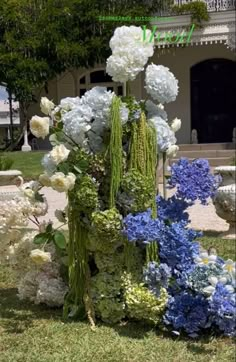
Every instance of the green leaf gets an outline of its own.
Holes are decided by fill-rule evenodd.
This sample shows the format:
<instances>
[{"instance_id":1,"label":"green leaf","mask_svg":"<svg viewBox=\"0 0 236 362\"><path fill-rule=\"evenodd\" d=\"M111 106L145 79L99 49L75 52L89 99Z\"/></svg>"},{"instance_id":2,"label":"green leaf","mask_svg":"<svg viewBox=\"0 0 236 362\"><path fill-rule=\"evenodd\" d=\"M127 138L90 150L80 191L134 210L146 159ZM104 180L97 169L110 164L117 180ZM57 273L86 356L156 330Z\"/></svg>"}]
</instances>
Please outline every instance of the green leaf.
<instances>
[{"instance_id":1,"label":"green leaf","mask_svg":"<svg viewBox=\"0 0 236 362\"><path fill-rule=\"evenodd\" d=\"M38 234L34 237L33 242L38 245L44 244L47 243L48 239L48 235L45 233L42 233Z\"/></svg>"},{"instance_id":2,"label":"green leaf","mask_svg":"<svg viewBox=\"0 0 236 362\"><path fill-rule=\"evenodd\" d=\"M44 202L44 200L43 195L37 192L35 194L35 200L40 202Z\"/></svg>"},{"instance_id":3,"label":"green leaf","mask_svg":"<svg viewBox=\"0 0 236 362\"><path fill-rule=\"evenodd\" d=\"M49 223L46 228L46 233L51 233L53 229L52 226L52 225L53 224Z\"/></svg>"},{"instance_id":4,"label":"green leaf","mask_svg":"<svg viewBox=\"0 0 236 362\"><path fill-rule=\"evenodd\" d=\"M56 231L54 234L53 239L56 246L61 249L65 249L66 247L66 239L63 233L59 231Z\"/></svg>"}]
</instances>

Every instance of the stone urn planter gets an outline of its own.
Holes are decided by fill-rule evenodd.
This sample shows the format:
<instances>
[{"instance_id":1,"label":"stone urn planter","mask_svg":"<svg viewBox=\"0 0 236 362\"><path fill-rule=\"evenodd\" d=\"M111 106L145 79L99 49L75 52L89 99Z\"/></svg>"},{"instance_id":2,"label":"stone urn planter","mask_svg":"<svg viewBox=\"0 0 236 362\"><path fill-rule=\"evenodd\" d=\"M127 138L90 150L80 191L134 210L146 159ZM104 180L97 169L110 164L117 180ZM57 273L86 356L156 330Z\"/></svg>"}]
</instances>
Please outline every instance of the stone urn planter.
<instances>
[{"instance_id":1,"label":"stone urn planter","mask_svg":"<svg viewBox=\"0 0 236 362\"><path fill-rule=\"evenodd\" d=\"M228 223L229 223L229 230L222 234L221 236L226 239L236 239L236 186L235 182L236 178L236 166L220 166L215 168L215 174L220 174L222 181L219 187L213 200L217 215Z\"/></svg>"},{"instance_id":2,"label":"stone urn planter","mask_svg":"<svg viewBox=\"0 0 236 362\"><path fill-rule=\"evenodd\" d=\"M20 171L16 170L10 170L6 171L0 171L0 201L9 200L20 194L21 194L21 192L18 188L22 186L24 181L23 182L22 174ZM10 186L8 185L13 185L18 186L13 189L9 190L7 190L3 187L1 186Z\"/></svg>"}]
</instances>

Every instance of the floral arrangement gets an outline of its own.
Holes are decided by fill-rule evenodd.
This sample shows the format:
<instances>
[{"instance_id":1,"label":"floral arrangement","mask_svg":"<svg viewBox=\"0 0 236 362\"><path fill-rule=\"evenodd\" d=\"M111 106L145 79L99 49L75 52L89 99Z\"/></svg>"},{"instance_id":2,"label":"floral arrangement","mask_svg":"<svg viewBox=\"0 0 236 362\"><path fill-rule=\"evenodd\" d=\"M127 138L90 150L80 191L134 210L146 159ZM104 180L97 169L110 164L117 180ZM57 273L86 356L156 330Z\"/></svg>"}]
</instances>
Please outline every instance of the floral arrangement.
<instances>
[{"instance_id":1,"label":"floral arrangement","mask_svg":"<svg viewBox=\"0 0 236 362\"><path fill-rule=\"evenodd\" d=\"M187 227L189 220L186 208L199 199L203 204L214 194L217 180L210 175L208 161L198 160L191 163L183 159L173 166L168 187L178 187L176 192L169 200L156 194L158 181L156 171L159 159L173 156L178 151L175 134L181 126L181 121L176 117L171 123L162 103L174 101L178 93L178 82L168 68L152 64L147 66L145 80L147 92L153 100L137 101L129 93L129 86L125 97L118 97L112 92L103 87L96 87L88 91L81 97L63 99L58 106L44 97L41 102L41 109L46 117L33 117L30 122L31 132L37 137L49 137L53 148L42 160L45 172L38 178L41 186L51 186L55 191L67 193L68 203L66 210L55 212L61 223L68 223L69 237L67 241L62 232L48 224L31 240L29 258L38 269L25 270L19 286L20 298L27 298L37 303L45 302L49 305L63 305L63 318L87 318L94 329L96 318L108 323L115 323L127 318L141 320L172 331L177 334L182 332L194 337L209 328L215 329L233 337L236 311L235 300L235 264L231 260L225 261L210 251L203 251L196 239L202 234ZM142 41L142 28L132 27L117 28L110 42L112 54L107 61L107 71L115 81L128 82L134 79L144 68L154 49L154 44ZM38 191L31 188L27 195L33 199L38 199Z\"/></svg>"}]
</instances>

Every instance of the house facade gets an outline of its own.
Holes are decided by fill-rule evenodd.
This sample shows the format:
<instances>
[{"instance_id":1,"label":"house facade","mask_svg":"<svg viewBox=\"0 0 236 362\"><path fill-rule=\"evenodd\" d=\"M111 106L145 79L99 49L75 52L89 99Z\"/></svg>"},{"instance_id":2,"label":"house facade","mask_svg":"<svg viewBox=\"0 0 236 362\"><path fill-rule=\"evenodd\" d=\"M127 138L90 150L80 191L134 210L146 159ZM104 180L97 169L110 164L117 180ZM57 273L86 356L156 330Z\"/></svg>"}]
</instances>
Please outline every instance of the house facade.
<instances>
[{"instance_id":1,"label":"house facade","mask_svg":"<svg viewBox=\"0 0 236 362\"><path fill-rule=\"evenodd\" d=\"M235 50L235 0L206 0L210 17L209 21L204 23L202 28L195 28L188 44L177 44L173 41L157 42L155 52L150 62L167 66L174 74L179 81L179 94L176 101L166 106L170 119L177 117L182 119L182 128L177 134L178 144L189 144L193 142L193 133L195 137L194 142L203 143L227 143L232 142L235 118L236 73ZM99 64L92 69L83 69L69 70L49 83L49 92L46 96L57 103L64 97L82 96L86 91L97 85L104 86L114 91L119 95L123 95L123 85L112 81L105 71L105 64ZM151 26L156 26L158 30L165 33L183 31L191 25L191 15L180 15L178 16L170 17L164 21L159 20L152 22ZM131 92L139 99L148 99L144 86L144 72L131 83ZM31 115L39 112L38 105L31 108ZM176 5L191 2L189 1L176 1Z\"/></svg>"}]
</instances>

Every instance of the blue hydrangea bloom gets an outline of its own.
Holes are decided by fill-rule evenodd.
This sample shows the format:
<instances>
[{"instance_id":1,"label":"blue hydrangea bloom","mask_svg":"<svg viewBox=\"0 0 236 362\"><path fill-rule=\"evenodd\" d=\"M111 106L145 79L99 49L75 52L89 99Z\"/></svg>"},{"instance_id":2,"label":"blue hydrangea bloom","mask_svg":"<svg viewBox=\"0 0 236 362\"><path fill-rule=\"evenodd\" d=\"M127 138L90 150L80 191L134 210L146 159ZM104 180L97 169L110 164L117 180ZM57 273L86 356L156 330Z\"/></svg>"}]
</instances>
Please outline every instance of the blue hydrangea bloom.
<instances>
[{"instance_id":1,"label":"blue hydrangea bloom","mask_svg":"<svg viewBox=\"0 0 236 362\"><path fill-rule=\"evenodd\" d=\"M225 335L230 336L236 336L236 294L229 292L223 284L219 283L216 285L216 289L209 302L210 306L210 311L212 314L212 319L218 327Z\"/></svg>"},{"instance_id":2,"label":"blue hydrangea bloom","mask_svg":"<svg viewBox=\"0 0 236 362\"><path fill-rule=\"evenodd\" d=\"M199 199L202 204L206 204L209 197L213 197L215 193L219 183L219 178L214 176L210 172L210 166L208 161L204 159L197 159L191 162L186 158L181 158L178 162L172 165L171 172L171 176L168 183L171 188L177 187L177 191L176 196L185 200L195 201Z\"/></svg>"},{"instance_id":3,"label":"blue hydrangea bloom","mask_svg":"<svg viewBox=\"0 0 236 362\"><path fill-rule=\"evenodd\" d=\"M210 327L211 323L209 317L208 306L209 308L208 301L201 295L193 295L187 292L188 291L184 291L172 297L171 297L168 303L168 308L164 317L164 321L167 325L171 325L175 331L179 331L183 330L192 337L196 337L201 330L201 329Z\"/></svg>"},{"instance_id":4,"label":"blue hydrangea bloom","mask_svg":"<svg viewBox=\"0 0 236 362\"><path fill-rule=\"evenodd\" d=\"M129 213L123 220L124 228L123 232L124 234L130 242L141 242L147 244L160 238L161 232L165 226L161 220L152 218L152 212L150 208L146 211L135 215Z\"/></svg>"},{"instance_id":5,"label":"blue hydrangea bloom","mask_svg":"<svg viewBox=\"0 0 236 362\"><path fill-rule=\"evenodd\" d=\"M162 232L159 241L159 255L161 262L165 263L171 268L173 273L177 276L180 276L181 273L191 271L195 265L194 259L199 255L200 246L198 242L193 241L202 234L194 230L186 228L186 222L182 221L178 223L174 223L169 226L166 225L164 232Z\"/></svg>"},{"instance_id":6,"label":"blue hydrangea bloom","mask_svg":"<svg viewBox=\"0 0 236 362\"><path fill-rule=\"evenodd\" d=\"M165 221L178 222L182 220L189 221L189 216L187 212L186 211L187 208L192 205L192 203L176 197L176 195L174 195L166 200L161 196L159 194L156 198L158 214L158 216L161 220Z\"/></svg>"},{"instance_id":7,"label":"blue hydrangea bloom","mask_svg":"<svg viewBox=\"0 0 236 362\"><path fill-rule=\"evenodd\" d=\"M143 273L144 279L145 284L147 285L149 290L158 297L159 297L160 293L160 288L163 287L167 289L168 287L168 283L169 279L171 276L171 269L165 264L164 263L159 265L157 262L149 262Z\"/></svg>"}]
</instances>

